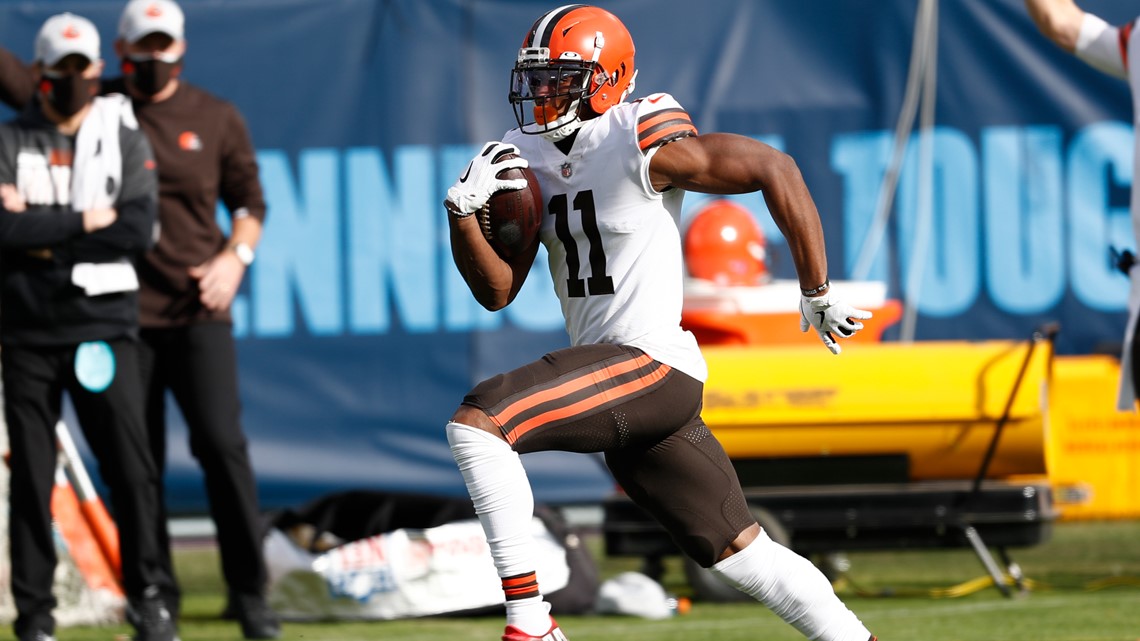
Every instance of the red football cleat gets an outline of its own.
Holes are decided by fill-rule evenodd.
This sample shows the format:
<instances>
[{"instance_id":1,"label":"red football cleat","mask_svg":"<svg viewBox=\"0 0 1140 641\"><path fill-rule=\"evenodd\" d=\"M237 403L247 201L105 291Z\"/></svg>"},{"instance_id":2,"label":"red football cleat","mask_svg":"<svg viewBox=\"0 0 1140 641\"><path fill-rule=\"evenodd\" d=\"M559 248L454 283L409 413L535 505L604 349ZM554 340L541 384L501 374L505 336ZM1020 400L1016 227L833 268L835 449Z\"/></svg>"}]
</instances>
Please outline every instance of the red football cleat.
<instances>
[{"instance_id":1,"label":"red football cleat","mask_svg":"<svg viewBox=\"0 0 1140 641\"><path fill-rule=\"evenodd\" d=\"M560 629L552 616L550 620L551 626L546 633L541 636L535 636L527 634L515 627L508 625L502 637L502 641L568 641L567 638Z\"/></svg>"}]
</instances>

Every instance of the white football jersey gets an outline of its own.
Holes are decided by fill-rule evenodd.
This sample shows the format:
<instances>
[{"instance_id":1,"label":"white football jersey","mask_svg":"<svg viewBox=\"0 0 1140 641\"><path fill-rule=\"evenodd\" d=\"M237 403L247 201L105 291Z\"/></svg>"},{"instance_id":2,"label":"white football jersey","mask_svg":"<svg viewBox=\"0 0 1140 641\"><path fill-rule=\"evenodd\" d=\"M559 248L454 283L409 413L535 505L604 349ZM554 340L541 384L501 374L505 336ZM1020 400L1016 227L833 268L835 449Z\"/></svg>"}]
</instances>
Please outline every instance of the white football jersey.
<instances>
[{"instance_id":1,"label":"white football jersey","mask_svg":"<svg viewBox=\"0 0 1140 641\"><path fill-rule=\"evenodd\" d=\"M1137 41L1140 37L1140 18L1118 27L1109 24L1095 14L1086 13L1081 26L1074 54L1093 67L1110 74L1128 80L1132 94L1134 131L1140 132L1140 45ZM1140 278L1137 271L1140 266L1134 266L1130 274L1129 315L1122 348L1120 377L1118 389L1117 409L1121 411L1134 411L1136 400L1132 377L1132 344L1136 326L1140 321ZM1134 173L1130 204L1132 224L1136 245L1140 248L1140 190L1137 186L1137 173L1140 169L1140 135L1136 135L1133 149Z\"/></svg>"},{"instance_id":2,"label":"white football jersey","mask_svg":"<svg viewBox=\"0 0 1140 641\"><path fill-rule=\"evenodd\" d=\"M1140 131L1140 46L1136 42L1140 37L1140 18L1120 26L1110 25L1094 14L1086 13L1082 23L1074 54L1095 68L1128 81L1132 90L1134 130ZM1140 189L1133 188L1131 195L1131 209L1133 226L1136 242L1140 247ZM1140 170L1140 136L1134 136L1134 172Z\"/></svg>"},{"instance_id":3,"label":"white football jersey","mask_svg":"<svg viewBox=\"0 0 1140 641\"><path fill-rule=\"evenodd\" d=\"M683 261L679 225L683 191L675 188L658 193L649 180L649 161L663 143L696 133L690 118L671 95L657 94L632 103L621 103L583 124L568 156L543 137L511 130L503 140L517 146L539 180L545 205L540 237L549 252L549 266L572 345L611 343L638 347L651 357L703 382L707 377L707 368L694 336L680 327L683 298Z\"/></svg>"}]
</instances>

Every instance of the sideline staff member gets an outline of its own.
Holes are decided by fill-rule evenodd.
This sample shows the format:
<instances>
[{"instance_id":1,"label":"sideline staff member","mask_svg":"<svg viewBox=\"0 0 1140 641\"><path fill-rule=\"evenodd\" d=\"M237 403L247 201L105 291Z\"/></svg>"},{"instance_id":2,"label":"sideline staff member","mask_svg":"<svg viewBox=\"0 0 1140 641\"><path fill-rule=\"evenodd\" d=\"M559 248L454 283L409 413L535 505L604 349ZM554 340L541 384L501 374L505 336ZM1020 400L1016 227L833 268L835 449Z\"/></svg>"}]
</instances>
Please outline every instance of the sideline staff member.
<instances>
[{"instance_id":1,"label":"sideline staff member","mask_svg":"<svg viewBox=\"0 0 1140 641\"><path fill-rule=\"evenodd\" d=\"M132 264L150 245L154 232L157 192L153 155L125 97L117 94L95 99L103 66L97 29L86 19L66 13L47 19L37 37L33 74L39 89L29 108L17 119L0 127L0 354L11 455L10 522L12 590L18 613L14 628L19 641L50 641L55 633L53 579L56 564L50 506L56 468L57 447L55 435L64 389L68 392L109 491L119 531L123 581L139 641L173 641L174 624L157 591L165 580L160 537L154 526L160 507L157 471L148 448L138 361L138 280Z\"/></svg>"},{"instance_id":2,"label":"sideline staff member","mask_svg":"<svg viewBox=\"0 0 1140 641\"><path fill-rule=\"evenodd\" d=\"M263 595L267 577L261 547L260 514L245 435L241 426L235 348L230 307L259 241L266 210L251 140L243 118L235 107L180 78L186 47L183 10L172 0L131 0L122 11L115 48L122 62L123 77L106 82L103 90L129 94L140 123L152 146L158 163L160 240L140 265L141 369L147 400L146 414L152 449L162 478L165 460L165 392L170 389L187 423L191 451L202 467L212 517L216 527L223 575L230 592L227 611L238 618L246 639L278 638L281 626ZM34 85L10 53L0 48L0 97L16 108ZM168 607L177 619L180 608L180 590L174 580L161 586ZM216 207L220 197L233 217L232 232L228 239L216 222ZM171 569L165 507L154 523L164 537L167 569Z\"/></svg>"},{"instance_id":3,"label":"sideline staff member","mask_svg":"<svg viewBox=\"0 0 1140 641\"><path fill-rule=\"evenodd\" d=\"M122 12L116 46L125 76L110 86L123 89L130 95L158 159L162 237L141 268L142 373L147 396L147 419L156 459L162 467L165 457L165 396L170 389L186 421L191 451L202 467L231 608L248 639L278 638L281 626L263 596L267 578L261 546L261 525L254 478L240 416L236 358L230 307L259 241L266 210L253 148L244 120L234 106L179 78L186 49L183 12L171 0L132 0ZM232 234L227 239L215 220L219 196L232 216ZM171 584L164 595L174 612L179 611L179 589ZM159 526L165 534L165 509Z\"/></svg>"}]
</instances>

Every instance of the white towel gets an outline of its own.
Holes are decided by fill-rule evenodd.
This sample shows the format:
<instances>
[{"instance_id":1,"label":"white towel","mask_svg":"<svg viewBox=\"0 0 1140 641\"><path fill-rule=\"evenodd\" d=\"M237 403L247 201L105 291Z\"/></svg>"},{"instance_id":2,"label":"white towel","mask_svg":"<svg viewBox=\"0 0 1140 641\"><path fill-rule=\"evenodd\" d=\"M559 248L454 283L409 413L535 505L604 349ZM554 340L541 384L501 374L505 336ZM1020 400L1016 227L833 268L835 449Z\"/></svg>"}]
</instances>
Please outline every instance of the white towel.
<instances>
[{"instance_id":1,"label":"white towel","mask_svg":"<svg viewBox=\"0 0 1140 641\"><path fill-rule=\"evenodd\" d=\"M121 191L122 171L122 155L120 147L120 125L135 130L139 127L129 99L121 94L110 94L95 99L77 134L72 171L71 198L72 207L77 211L113 207ZM138 290L138 280L132 264L126 258L110 263L81 263L73 266L72 281L90 296Z\"/></svg>"},{"instance_id":2,"label":"white towel","mask_svg":"<svg viewBox=\"0 0 1140 641\"><path fill-rule=\"evenodd\" d=\"M77 134L72 171L71 200L72 206L77 212L89 209L112 207L121 190L122 168L122 158L119 139L120 125L133 129L139 128L129 99L121 94L110 94L95 99Z\"/></svg>"}]
</instances>

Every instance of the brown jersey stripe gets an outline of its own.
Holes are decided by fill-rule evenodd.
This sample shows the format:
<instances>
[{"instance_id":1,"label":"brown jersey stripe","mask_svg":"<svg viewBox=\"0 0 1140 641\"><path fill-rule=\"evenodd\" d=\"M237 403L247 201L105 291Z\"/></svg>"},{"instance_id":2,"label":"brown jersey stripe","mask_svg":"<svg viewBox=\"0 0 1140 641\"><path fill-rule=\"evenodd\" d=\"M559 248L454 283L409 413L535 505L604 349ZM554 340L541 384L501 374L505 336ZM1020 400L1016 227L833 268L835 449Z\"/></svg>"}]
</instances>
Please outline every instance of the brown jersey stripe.
<instances>
[{"instance_id":1,"label":"brown jersey stripe","mask_svg":"<svg viewBox=\"0 0 1140 641\"><path fill-rule=\"evenodd\" d=\"M530 390L524 397L512 402L501 408L494 408L488 412L490 419L502 428L521 413L542 403L560 398L586 388L640 368L652 362L652 358L643 354L635 358L623 359L617 362L609 361L574 377L568 380L558 379L553 386L543 390Z\"/></svg>"},{"instance_id":2,"label":"brown jersey stripe","mask_svg":"<svg viewBox=\"0 0 1140 641\"><path fill-rule=\"evenodd\" d=\"M658 132L652 136L638 143L643 153L647 152L654 147L683 138L690 137L695 137L697 133L695 128L690 125L688 126L675 126Z\"/></svg>"},{"instance_id":3,"label":"brown jersey stripe","mask_svg":"<svg viewBox=\"0 0 1140 641\"><path fill-rule=\"evenodd\" d=\"M697 135L697 131L688 113L679 108L671 108L648 114L640 119L638 125L638 141L640 149L644 152L656 145L671 141L681 137Z\"/></svg>"},{"instance_id":4,"label":"brown jersey stripe","mask_svg":"<svg viewBox=\"0 0 1140 641\"><path fill-rule=\"evenodd\" d=\"M670 366L658 363L659 366L637 379L614 387L601 389L588 398L566 405L562 405L524 421L513 427L506 435L508 442L513 445L520 438L530 431L538 427L571 417L589 413L603 406L619 403L628 397L636 395L662 382L671 371Z\"/></svg>"},{"instance_id":5,"label":"brown jersey stripe","mask_svg":"<svg viewBox=\"0 0 1140 641\"><path fill-rule=\"evenodd\" d=\"M639 118L637 127L640 134L647 129L667 120L684 120L691 123L691 116L683 109L678 107L659 110L645 115Z\"/></svg>"},{"instance_id":6,"label":"brown jersey stripe","mask_svg":"<svg viewBox=\"0 0 1140 641\"><path fill-rule=\"evenodd\" d=\"M639 143L655 136L660 132L679 127L691 130L695 132L695 128L690 121L678 118L666 119L646 127L640 127L638 135Z\"/></svg>"}]
</instances>

